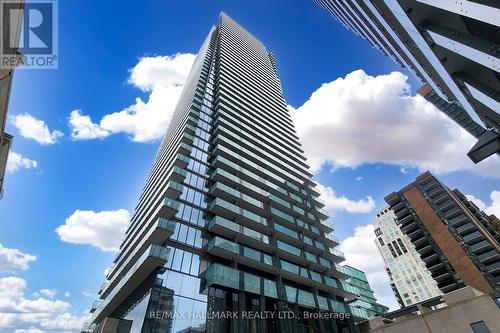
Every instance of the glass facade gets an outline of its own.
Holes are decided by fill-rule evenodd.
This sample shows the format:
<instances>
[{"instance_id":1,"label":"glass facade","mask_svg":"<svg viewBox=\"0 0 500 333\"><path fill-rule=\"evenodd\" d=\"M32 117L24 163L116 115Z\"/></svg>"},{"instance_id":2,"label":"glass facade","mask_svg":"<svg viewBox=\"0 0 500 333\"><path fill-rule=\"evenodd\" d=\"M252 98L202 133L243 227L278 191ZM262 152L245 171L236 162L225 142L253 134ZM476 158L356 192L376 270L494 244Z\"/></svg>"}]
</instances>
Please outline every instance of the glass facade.
<instances>
[{"instance_id":1,"label":"glass facade","mask_svg":"<svg viewBox=\"0 0 500 333\"><path fill-rule=\"evenodd\" d=\"M340 243L336 237L328 236L333 230L325 221L328 217L313 181L284 100L273 57L258 40L226 15L221 13L219 24L211 30L198 54L162 144L122 245L100 294L102 304L92 310L91 326L86 326L87 331L102 326L105 318L109 317L132 321L132 332L350 332L356 330L345 301L357 299L356 290L341 281L349 277L338 263L344 260L343 253L334 248Z\"/></svg>"}]
</instances>

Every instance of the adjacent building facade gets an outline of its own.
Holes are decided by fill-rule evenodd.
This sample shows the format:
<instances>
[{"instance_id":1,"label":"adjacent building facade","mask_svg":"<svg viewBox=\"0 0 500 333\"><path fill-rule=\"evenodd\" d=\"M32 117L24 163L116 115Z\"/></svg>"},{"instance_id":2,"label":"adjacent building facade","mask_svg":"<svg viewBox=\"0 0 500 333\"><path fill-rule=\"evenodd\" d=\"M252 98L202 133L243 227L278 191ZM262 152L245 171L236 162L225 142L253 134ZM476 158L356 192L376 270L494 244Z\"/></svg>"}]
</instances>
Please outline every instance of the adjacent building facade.
<instances>
[{"instance_id":1,"label":"adjacent building facade","mask_svg":"<svg viewBox=\"0 0 500 333\"><path fill-rule=\"evenodd\" d=\"M500 292L494 292L490 294L485 294L471 287L465 287L441 296L398 310L373 318L360 324L360 332L365 333L396 333L407 332L430 333L434 332L445 333L492 333L500 331L499 311L500 307Z\"/></svg>"},{"instance_id":2,"label":"adjacent building facade","mask_svg":"<svg viewBox=\"0 0 500 333\"><path fill-rule=\"evenodd\" d=\"M262 43L225 14L221 14L219 24L211 29L200 50L188 77L174 115L162 143L122 244L92 309L91 322L83 328L87 332L113 331L153 332L356 332L348 302L358 298L359 290L345 281L350 278L348 270L337 264L344 260L344 254L336 249L339 240L327 235L334 230L326 221L328 217L318 193L285 103L273 56Z\"/></svg>"},{"instance_id":3,"label":"adjacent building facade","mask_svg":"<svg viewBox=\"0 0 500 333\"><path fill-rule=\"evenodd\" d=\"M4 68L0 66L0 200L3 195L3 187L9 151L11 147L13 136L5 132L5 127L7 119L7 114L12 83L14 73L14 69L10 68ZM9 16L11 26L14 30L13 36L9 36L10 42L16 44L11 46L12 48L17 49L21 32L21 26L23 18L23 10L19 10L17 11L13 11ZM8 4L8 1L0 1L0 6L4 6ZM23 7L23 2L20 2L20 9Z\"/></svg>"},{"instance_id":4,"label":"adjacent building facade","mask_svg":"<svg viewBox=\"0 0 500 333\"><path fill-rule=\"evenodd\" d=\"M439 288L418 252L408 236L399 227L396 216L392 210L386 208L377 214L373 224L376 238L375 242L379 251L385 262L385 267L390 279L390 285L398 302L401 307L405 307L443 294Z\"/></svg>"},{"instance_id":5,"label":"adjacent building facade","mask_svg":"<svg viewBox=\"0 0 500 333\"><path fill-rule=\"evenodd\" d=\"M371 45L390 57L401 66L409 69L423 82L428 84L437 96L443 100L458 105L468 116L474 122L481 125L485 131L479 138L478 144L468 154L476 162L492 154L500 152L500 6L497 1L469 1L411 0L315 0L318 4L330 13L334 18L356 34L369 41ZM451 118L467 129L458 117Z\"/></svg>"},{"instance_id":6,"label":"adjacent building facade","mask_svg":"<svg viewBox=\"0 0 500 333\"><path fill-rule=\"evenodd\" d=\"M388 307L377 302L374 292L371 288L366 275L364 272L348 265L342 266L347 270L350 277L346 282L358 290L357 293L360 297L358 299L349 303L349 306L356 320L362 321L375 316L379 316L387 313L389 309Z\"/></svg>"},{"instance_id":7,"label":"adjacent building facade","mask_svg":"<svg viewBox=\"0 0 500 333\"><path fill-rule=\"evenodd\" d=\"M396 218L396 222L400 229L409 239L440 290L445 294L468 285L485 293L490 293L495 290L500 290L500 234L495 224L496 220L495 216L488 216L471 202L458 190L451 190L430 173L426 172L420 176L416 180L399 191L388 195L385 199ZM396 273L392 269L390 274Z\"/></svg>"}]
</instances>

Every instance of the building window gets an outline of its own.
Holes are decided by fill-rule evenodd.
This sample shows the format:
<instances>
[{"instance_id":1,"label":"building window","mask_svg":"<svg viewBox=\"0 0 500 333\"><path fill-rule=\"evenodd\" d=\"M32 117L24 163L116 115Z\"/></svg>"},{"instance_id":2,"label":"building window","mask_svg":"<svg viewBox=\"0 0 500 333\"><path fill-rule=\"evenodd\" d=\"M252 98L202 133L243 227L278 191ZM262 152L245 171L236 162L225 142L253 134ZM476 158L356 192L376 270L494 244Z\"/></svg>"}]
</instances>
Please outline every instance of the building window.
<instances>
[{"instance_id":1,"label":"building window","mask_svg":"<svg viewBox=\"0 0 500 333\"><path fill-rule=\"evenodd\" d=\"M478 321L480 322L471 323L470 325L474 333L491 333L491 332L486 325L484 321Z\"/></svg>"},{"instance_id":2,"label":"building window","mask_svg":"<svg viewBox=\"0 0 500 333\"><path fill-rule=\"evenodd\" d=\"M376 236L380 236L382 233L380 229L381 228L377 228L376 230L375 228L375 234Z\"/></svg>"},{"instance_id":3,"label":"building window","mask_svg":"<svg viewBox=\"0 0 500 333\"><path fill-rule=\"evenodd\" d=\"M384 246L384 243L382 238L378 238L379 242L381 246Z\"/></svg>"},{"instance_id":4,"label":"building window","mask_svg":"<svg viewBox=\"0 0 500 333\"><path fill-rule=\"evenodd\" d=\"M398 257L397 256L396 251L395 253L393 246L392 248L392 244L388 243L388 246L390 251L394 258Z\"/></svg>"},{"instance_id":5,"label":"building window","mask_svg":"<svg viewBox=\"0 0 500 333\"><path fill-rule=\"evenodd\" d=\"M402 241L399 237L397 240L399 245L404 253L407 253L407 250Z\"/></svg>"},{"instance_id":6,"label":"building window","mask_svg":"<svg viewBox=\"0 0 500 333\"><path fill-rule=\"evenodd\" d=\"M402 253L397 244L396 241L393 241L392 243L397 252L398 255L402 255Z\"/></svg>"}]
</instances>

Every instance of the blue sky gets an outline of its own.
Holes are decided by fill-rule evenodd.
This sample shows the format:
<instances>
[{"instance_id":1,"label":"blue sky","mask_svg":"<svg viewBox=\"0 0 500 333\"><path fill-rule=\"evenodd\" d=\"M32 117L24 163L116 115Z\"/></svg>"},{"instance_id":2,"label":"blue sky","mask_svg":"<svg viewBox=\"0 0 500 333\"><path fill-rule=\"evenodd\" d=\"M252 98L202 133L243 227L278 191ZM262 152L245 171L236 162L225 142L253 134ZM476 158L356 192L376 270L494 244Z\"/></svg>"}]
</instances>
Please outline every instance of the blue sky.
<instances>
[{"instance_id":1,"label":"blue sky","mask_svg":"<svg viewBox=\"0 0 500 333\"><path fill-rule=\"evenodd\" d=\"M72 304L63 310L79 317L90 307L104 278L103 270L111 263L114 253L103 251L93 245L64 242L56 231L77 209L98 212L122 209L133 211L159 144L158 140L134 142L127 133L118 133L98 139L78 140L72 139L68 119L72 110L79 110L96 124L105 115L123 110L133 104L136 98L148 99L151 92L129 82L131 71L143 57L170 56L187 53L195 54L212 25L217 23L219 11L225 11L261 40L275 55L286 100L296 112L310 112L311 106L301 106L308 100L334 112L336 105L359 107L344 95L354 94L352 87L358 86L377 90L368 82L398 82L387 89L409 109L430 108L412 96L420 84L407 72L335 21L312 1L247 1L123 1L118 6L108 1L60 1L59 6L59 70L16 70L9 110L10 117L26 114L44 122L54 143L43 145L23 135L11 119L6 130L15 136L12 151L38 163L36 167L22 168L7 174L4 197L0 202L0 243L5 247L38 257L28 263L29 268L0 273L0 278L14 276L25 280L27 284L23 292L26 299L38 298L42 288L57 289L54 299ZM451 187L474 196L488 206L493 205L489 195L500 188L500 181L493 171L483 172L465 163L454 149L468 138L441 148L439 141L441 136L436 134L436 154L450 154L459 161L454 166L430 156L422 156L417 161L387 153L364 160L358 156L341 159L346 152L333 144L342 133L348 133L354 145L372 130L385 135L387 141L395 141L391 127L382 127L388 120L381 116L377 124L367 127L350 127L351 121L358 124L364 120L347 118L344 125L334 124L322 140L328 149L312 154L323 166L316 172L316 179L325 186L333 188L332 221L339 236L344 239L353 236L355 227L369 224L375 211L384 207L383 197L412 181L428 165L435 167L441 180ZM440 120L447 138L458 138L461 134L444 120ZM316 125L301 122L298 127L306 143L318 138L307 138L308 131ZM324 88L322 98L312 99L310 94L338 78L344 79ZM39 326L20 320L13 320L10 329ZM415 132L415 150L425 133ZM388 76L394 70L409 76L407 81L401 76ZM345 78L348 74L359 69L365 72ZM359 115L373 106L360 108ZM388 297L387 288L378 292ZM399 89L409 83L410 90ZM433 145L431 137L424 144ZM384 140L373 145L384 146ZM323 117L325 112L311 115ZM355 208L346 209L350 202ZM82 294L91 292L91 298Z\"/></svg>"}]
</instances>

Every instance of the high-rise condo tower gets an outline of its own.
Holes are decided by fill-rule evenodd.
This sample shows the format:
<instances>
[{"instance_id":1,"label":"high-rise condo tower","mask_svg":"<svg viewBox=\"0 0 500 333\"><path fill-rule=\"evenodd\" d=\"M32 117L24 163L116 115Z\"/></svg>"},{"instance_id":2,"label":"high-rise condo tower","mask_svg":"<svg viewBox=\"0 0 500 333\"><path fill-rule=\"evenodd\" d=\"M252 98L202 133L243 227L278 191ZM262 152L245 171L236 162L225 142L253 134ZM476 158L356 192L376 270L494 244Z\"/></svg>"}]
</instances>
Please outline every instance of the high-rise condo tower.
<instances>
[{"instance_id":1,"label":"high-rise condo tower","mask_svg":"<svg viewBox=\"0 0 500 333\"><path fill-rule=\"evenodd\" d=\"M84 330L100 332L105 328L135 332L300 332L313 330L317 332L355 332L354 320L344 315L351 310L345 302L356 298L357 288L342 281L349 278L348 270L338 264L344 260L344 255L336 249L339 240L328 235L334 229L325 222L328 217L318 193L285 103L273 56L261 42L225 14L221 14L219 24L211 29L199 52L186 82L172 120L164 138L123 242L99 294L101 298L93 305L91 323ZM308 318L306 313L329 314L330 318ZM258 317L247 311L257 311Z\"/></svg>"}]
</instances>

